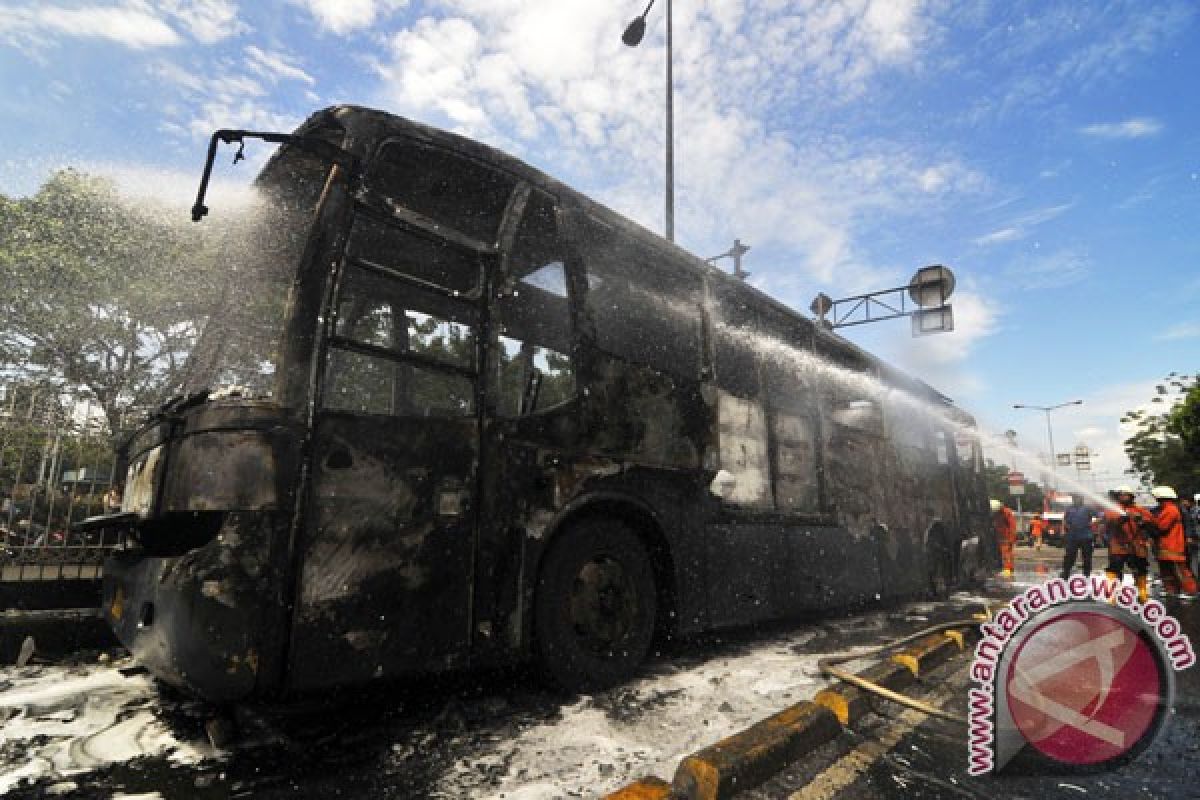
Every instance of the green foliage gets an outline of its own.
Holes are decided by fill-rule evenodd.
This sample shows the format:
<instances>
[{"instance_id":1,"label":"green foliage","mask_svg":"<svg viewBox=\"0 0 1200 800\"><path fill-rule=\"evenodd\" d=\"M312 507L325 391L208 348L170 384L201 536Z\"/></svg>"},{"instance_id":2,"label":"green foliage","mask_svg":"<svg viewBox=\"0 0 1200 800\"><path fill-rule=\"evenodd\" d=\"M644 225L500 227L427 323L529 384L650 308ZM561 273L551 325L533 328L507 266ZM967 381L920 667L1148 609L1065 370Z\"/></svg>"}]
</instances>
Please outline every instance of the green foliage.
<instances>
[{"instance_id":1,"label":"green foliage","mask_svg":"<svg viewBox=\"0 0 1200 800\"><path fill-rule=\"evenodd\" d=\"M1122 416L1121 423L1133 427L1134 433L1125 440L1124 448L1134 472L1147 484L1172 486L1182 498L1200 491L1200 375L1182 375L1172 372L1155 389L1155 395L1149 400L1155 407L1151 410L1132 410Z\"/></svg>"},{"instance_id":2,"label":"green foliage","mask_svg":"<svg viewBox=\"0 0 1200 800\"><path fill-rule=\"evenodd\" d=\"M101 406L112 430L118 429L122 410L155 405L176 383L196 334L196 322L209 310L207 293L196 290L216 282L198 268L207 248L200 231L167 222L162 214L123 202L109 181L67 169L54 174L34 196L16 200L0 197L0 285L7 287L0 297L0 365L39 375L69 391L81 389Z\"/></svg>"},{"instance_id":3,"label":"green foliage","mask_svg":"<svg viewBox=\"0 0 1200 800\"><path fill-rule=\"evenodd\" d=\"M984 475L989 497L1000 501L1015 511L1017 507L1017 497L1010 494L1007 476L1012 469L1010 466L996 463L989 459L986 463L984 469ZM1025 493L1019 498L1022 511L1039 512L1043 510L1044 492L1041 486L1037 482L1028 481L1025 485Z\"/></svg>"},{"instance_id":4,"label":"green foliage","mask_svg":"<svg viewBox=\"0 0 1200 800\"><path fill-rule=\"evenodd\" d=\"M54 174L34 196L14 200L0 196L0 284L7 288L0 298L0 368L56 386L61 393L94 400L104 412L111 435L136 424L141 415L177 393L236 384L263 395L273 389L274 362L287 295L316 198L303 173L287 185L288 192L260 192L220 224L194 225L183 209L166 209L150 202L136 203L120 196L111 181L67 169Z\"/></svg>"}]
</instances>

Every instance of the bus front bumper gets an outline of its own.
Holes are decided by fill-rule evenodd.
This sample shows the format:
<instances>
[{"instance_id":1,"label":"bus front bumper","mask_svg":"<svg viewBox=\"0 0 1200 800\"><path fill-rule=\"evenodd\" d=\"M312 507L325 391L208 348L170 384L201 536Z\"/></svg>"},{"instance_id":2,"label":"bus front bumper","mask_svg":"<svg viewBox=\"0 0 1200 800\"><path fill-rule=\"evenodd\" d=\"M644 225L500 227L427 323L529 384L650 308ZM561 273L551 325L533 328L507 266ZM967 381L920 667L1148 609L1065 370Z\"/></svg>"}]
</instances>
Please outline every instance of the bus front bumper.
<instances>
[{"instance_id":1,"label":"bus front bumper","mask_svg":"<svg viewBox=\"0 0 1200 800\"><path fill-rule=\"evenodd\" d=\"M166 683L207 700L221 704L250 697L259 688L261 610L247 593L230 589L227 581L203 577L192 562L206 547L177 557L149 557L133 551L118 551L105 563L102 596L102 613L121 643L128 649L138 664Z\"/></svg>"}]
</instances>

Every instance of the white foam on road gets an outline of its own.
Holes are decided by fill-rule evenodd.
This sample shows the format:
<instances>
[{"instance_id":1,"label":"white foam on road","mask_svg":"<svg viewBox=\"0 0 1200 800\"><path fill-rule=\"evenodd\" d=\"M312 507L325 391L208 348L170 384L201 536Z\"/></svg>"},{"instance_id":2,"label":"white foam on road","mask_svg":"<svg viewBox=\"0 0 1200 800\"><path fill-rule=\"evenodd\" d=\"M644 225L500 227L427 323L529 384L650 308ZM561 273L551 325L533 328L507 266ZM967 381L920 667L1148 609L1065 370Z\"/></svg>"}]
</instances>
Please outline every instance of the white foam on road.
<instances>
[{"instance_id":1,"label":"white foam on road","mask_svg":"<svg viewBox=\"0 0 1200 800\"><path fill-rule=\"evenodd\" d=\"M23 779L59 780L84 771L148 755L165 755L182 763L195 763L216 755L207 743L183 742L174 737L153 711L160 699L152 681L146 675L124 676L114 667L97 665L68 667L48 666L0 669L0 680L12 685L0 692L0 795L6 792Z\"/></svg>"},{"instance_id":2,"label":"white foam on road","mask_svg":"<svg viewBox=\"0 0 1200 800\"><path fill-rule=\"evenodd\" d=\"M629 721L607 711L604 700L587 696L560 709L561 717L534 725L512 739L498 743L474 759L457 763L443 778L440 788L444 797L470 797L479 800L546 800L568 796L592 797L648 775L670 778L683 757L797 702L810 698L827 683L816 664L825 654L799 654L794 650L818 635L814 627L754 645L737 654L679 668L660 666L669 672L635 681L616 692L624 693L622 703L645 704Z\"/></svg>"},{"instance_id":3,"label":"white foam on road","mask_svg":"<svg viewBox=\"0 0 1200 800\"><path fill-rule=\"evenodd\" d=\"M870 638L875 645L887 640L896 617L916 623L938 610L974 608L989 603L989 598L959 591L946 601L909 604L899 609L879 610L831 620L742 647L738 653L683 666L657 665L659 673L631 682L615 692L632 692L632 706L644 709L628 720L607 712L604 696L586 697L560 709L560 717L532 725L513 738L496 743L472 759L461 760L444 775L439 786L440 797L479 800L547 800L573 796L594 797L651 774L670 780L682 758L802 700L810 699L829 682L817 669L817 662L831 653L797 653L821 632ZM853 673L873 662L859 659L840 666Z\"/></svg>"}]
</instances>

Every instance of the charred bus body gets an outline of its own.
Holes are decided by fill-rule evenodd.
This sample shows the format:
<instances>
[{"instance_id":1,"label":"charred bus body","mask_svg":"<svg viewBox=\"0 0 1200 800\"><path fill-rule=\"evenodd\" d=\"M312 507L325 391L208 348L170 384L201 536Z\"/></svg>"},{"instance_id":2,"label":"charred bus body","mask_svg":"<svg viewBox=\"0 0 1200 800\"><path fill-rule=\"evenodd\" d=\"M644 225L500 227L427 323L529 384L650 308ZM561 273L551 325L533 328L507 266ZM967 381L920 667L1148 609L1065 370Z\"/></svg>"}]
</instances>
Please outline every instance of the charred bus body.
<instances>
[{"instance_id":1,"label":"charred bus body","mask_svg":"<svg viewBox=\"0 0 1200 800\"><path fill-rule=\"evenodd\" d=\"M867 396L871 386L936 407L948 418L970 421L941 396L772 300L522 163L474 142L376 111L340 106L317 113L283 143L258 180L266 205L247 232L256 266L234 268L231 291L196 342L194 386L236 383L244 389L192 392L163 407L132 439L122 515L112 523L129 525L128 545L105 566L104 611L121 640L152 674L214 701L278 696L412 673L502 664L535 657L567 687L595 688L631 674L657 635L683 635L937 591L968 581L994 560L977 443L923 415Z\"/></svg>"}]
</instances>

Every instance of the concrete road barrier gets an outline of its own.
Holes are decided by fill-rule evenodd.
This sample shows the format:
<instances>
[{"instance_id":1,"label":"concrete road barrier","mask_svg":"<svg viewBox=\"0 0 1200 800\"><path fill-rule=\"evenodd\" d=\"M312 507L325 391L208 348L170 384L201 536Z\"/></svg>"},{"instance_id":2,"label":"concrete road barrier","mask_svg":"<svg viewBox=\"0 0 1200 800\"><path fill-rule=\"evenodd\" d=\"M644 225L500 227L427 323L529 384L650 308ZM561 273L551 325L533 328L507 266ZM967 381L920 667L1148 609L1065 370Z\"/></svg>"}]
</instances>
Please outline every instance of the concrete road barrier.
<instances>
[{"instance_id":1,"label":"concrete road barrier","mask_svg":"<svg viewBox=\"0 0 1200 800\"><path fill-rule=\"evenodd\" d=\"M804 754L834 739L842 729L836 718L827 708L811 702L801 702L790 707L684 759L677 770L672 785L674 796L691 800L717 800L758 785Z\"/></svg>"},{"instance_id":2,"label":"concrete road barrier","mask_svg":"<svg viewBox=\"0 0 1200 800\"><path fill-rule=\"evenodd\" d=\"M675 798L679 800L726 800L738 792L750 790L764 782L807 753L836 738L846 726L855 724L871 711L876 696L866 689L843 681L837 681L818 693L811 702L798 703L684 759L680 764L670 785L655 778L644 779L607 796L604 800L650 800L660 798ZM966 633L956 630L931 634L886 660L855 674L859 678L899 693L914 684L920 676L966 650L967 640L977 638L978 630L971 627Z\"/></svg>"},{"instance_id":3,"label":"concrete road barrier","mask_svg":"<svg viewBox=\"0 0 1200 800\"><path fill-rule=\"evenodd\" d=\"M661 779L654 777L647 777L605 796L602 800L666 800L670 797L671 785Z\"/></svg>"},{"instance_id":4,"label":"concrete road barrier","mask_svg":"<svg viewBox=\"0 0 1200 800\"><path fill-rule=\"evenodd\" d=\"M875 695L863 688L841 681L837 681L827 688L818 692L813 701L831 711L843 726L847 726L857 721L870 711ZM903 691L916 681L916 673L903 664L892 661L886 661L863 670L856 674L862 679L895 691Z\"/></svg>"},{"instance_id":5,"label":"concrete road barrier","mask_svg":"<svg viewBox=\"0 0 1200 800\"><path fill-rule=\"evenodd\" d=\"M962 650L962 646L952 637L948 636L944 633L935 633L916 642L913 646L891 657L892 662L903 666L910 670L914 677L918 677L921 671L934 668Z\"/></svg>"}]
</instances>

